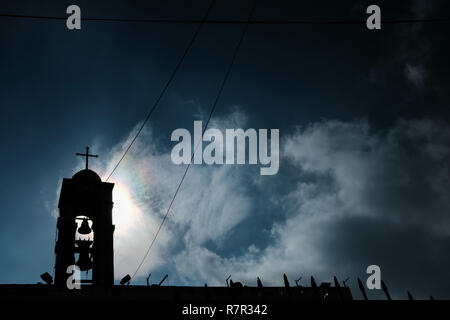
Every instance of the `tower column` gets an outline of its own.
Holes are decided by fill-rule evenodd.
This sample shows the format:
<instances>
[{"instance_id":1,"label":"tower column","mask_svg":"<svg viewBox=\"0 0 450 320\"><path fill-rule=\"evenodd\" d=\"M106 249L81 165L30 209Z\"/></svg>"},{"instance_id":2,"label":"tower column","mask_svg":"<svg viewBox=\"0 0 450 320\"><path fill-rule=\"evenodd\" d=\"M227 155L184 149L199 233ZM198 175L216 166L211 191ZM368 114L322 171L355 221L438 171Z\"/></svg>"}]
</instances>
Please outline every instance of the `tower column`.
<instances>
[{"instance_id":1,"label":"tower column","mask_svg":"<svg viewBox=\"0 0 450 320\"><path fill-rule=\"evenodd\" d=\"M114 226L112 222L112 210L113 204L112 199L113 183L103 182L95 172L87 168L78 172L71 178L63 178L58 207L59 213L57 224L58 236L55 248L56 259L55 268L55 284L59 286L66 286L66 280L71 275L67 273L67 267L77 263L75 254L84 251L83 259L86 263L79 263L87 270L92 269L92 275L91 284L95 286L114 286L114 265L113 238ZM78 247L75 241L77 229L76 218L82 216L92 221L93 239L92 248L86 247L83 241L83 248ZM87 147L86 154L78 154L86 157L86 166L88 157L92 156ZM86 232L78 231L84 234L89 233L89 227L85 225Z\"/></svg>"}]
</instances>

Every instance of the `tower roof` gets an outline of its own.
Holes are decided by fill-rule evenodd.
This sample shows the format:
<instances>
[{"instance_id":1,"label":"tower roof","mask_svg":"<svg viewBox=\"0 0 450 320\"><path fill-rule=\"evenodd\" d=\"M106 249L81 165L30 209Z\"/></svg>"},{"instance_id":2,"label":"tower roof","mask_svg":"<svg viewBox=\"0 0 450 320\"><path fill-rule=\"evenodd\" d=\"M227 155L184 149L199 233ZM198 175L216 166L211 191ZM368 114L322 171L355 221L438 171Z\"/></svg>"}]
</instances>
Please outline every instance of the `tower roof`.
<instances>
[{"instance_id":1,"label":"tower roof","mask_svg":"<svg viewBox=\"0 0 450 320\"><path fill-rule=\"evenodd\" d=\"M85 169L78 172L72 177L73 181L75 181L82 184L97 184L102 182L100 177L97 174L97 173L89 169Z\"/></svg>"}]
</instances>

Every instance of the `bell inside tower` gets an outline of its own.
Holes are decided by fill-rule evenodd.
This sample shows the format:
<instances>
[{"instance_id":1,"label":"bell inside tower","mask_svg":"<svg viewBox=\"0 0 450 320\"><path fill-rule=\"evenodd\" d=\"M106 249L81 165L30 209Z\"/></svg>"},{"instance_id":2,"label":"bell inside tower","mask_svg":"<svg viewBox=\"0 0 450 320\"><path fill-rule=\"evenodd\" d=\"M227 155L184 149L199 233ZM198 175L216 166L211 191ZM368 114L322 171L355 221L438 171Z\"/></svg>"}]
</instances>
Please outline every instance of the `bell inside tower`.
<instances>
[{"instance_id":1,"label":"bell inside tower","mask_svg":"<svg viewBox=\"0 0 450 320\"><path fill-rule=\"evenodd\" d=\"M93 222L86 216L78 216L75 218L77 225L77 229L75 235L75 246L76 262L75 264L79 267L80 271L86 271L86 275L92 269L93 265L93 247L95 244L95 239L93 229Z\"/></svg>"},{"instance_id":2,"label":"bell inside tower","mask_svg":"<svg viewBox=\"0 0 450 320\"><path fill-rule=\"evenodd\" d=\"M95 286L114 286L114 263L113 236L115 227L112 223L112 213L113 205L112 196L114 183L103 182L96 172L88 169L88 157L98 157L90 154L87 146L85 154L78 154L86 157L86 169L77 172L72 177L63 179L58 205L59 213L57 224L57 240L55 246L55 285L71 289L72 287L67 285L67 280L75 281L71 274L75 267L81 271L87 272L85 280L80 279L80 284L89 284Z\"/></svg>"}]
</instances>

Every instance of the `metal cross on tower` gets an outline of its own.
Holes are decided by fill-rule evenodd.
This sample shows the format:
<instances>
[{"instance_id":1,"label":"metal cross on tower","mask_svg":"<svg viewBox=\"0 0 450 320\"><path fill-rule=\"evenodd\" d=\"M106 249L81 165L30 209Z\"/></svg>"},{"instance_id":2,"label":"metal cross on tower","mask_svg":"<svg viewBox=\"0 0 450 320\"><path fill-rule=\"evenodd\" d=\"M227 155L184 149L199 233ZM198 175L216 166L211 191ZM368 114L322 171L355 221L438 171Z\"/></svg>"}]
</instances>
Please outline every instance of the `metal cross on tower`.
<instances>
[{"instance_id":1,"label":"metal cross on tower","mask_svg":"<svg viewBox=\"0 0 450 320\"><path fill-rule=\"evenodd\" d=\"M98 158L98 155L95 155L89 154L89 147L86 147L86 153L84 154L80 153L76 153L77 156L85 156L86 158L86 171L88 168L88 161L89 157L93 157Z\"/></svg>"}]
</instances>

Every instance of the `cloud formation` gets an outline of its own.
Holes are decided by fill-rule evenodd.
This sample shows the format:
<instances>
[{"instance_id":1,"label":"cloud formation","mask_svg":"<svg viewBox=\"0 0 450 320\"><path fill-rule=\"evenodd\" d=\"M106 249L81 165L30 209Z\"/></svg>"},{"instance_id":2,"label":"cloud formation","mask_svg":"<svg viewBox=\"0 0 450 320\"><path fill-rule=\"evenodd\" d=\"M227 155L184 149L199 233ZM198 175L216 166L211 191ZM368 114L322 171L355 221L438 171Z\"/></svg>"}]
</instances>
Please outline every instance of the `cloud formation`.
<instances>
[{"instance_id":1,"label":"cloud formation","mask_svg":"<svg viewBox=\"0 0 450 320\"><path fill-rule=\"evenodd\" d=\"M394 296L402 297L402 291L410 289L423 298L430 293L445 294L445 280L436 282L436 270L445 275L441 266L450 264L442 255L449 244L449 220L447 212L450 208L450 202L445 190L449 190L448 169L450 132L446 127L431 120L410 121L402 120L395 127L383 132L375 132L366 121L322 121L298 129L296 133L285 138L283 157L298 179L287 194L279 194L279 210L283 210L288 214L286 220L273 224L271 232L273 240L266 248L253 249L259 247L257 242L243 253L224 257L202 246L188 246L174 258L178 272L191 281L207 281L212 284L223 285L223 278L230 273L235 278L253 285L258 275L269 285L281 285L281 276L285 271L292 280L301 275L305 278L314 275L323 281L330 281L334 274L343 278L360 276L365 278L365 270L369 264L380 264L386 281L391 284ZM359 293L354 285L352 291Z\"/></svg>"},{"instance_id":2,"label":"cloud formation","mask_svg":"<svg viewBox=\"0 0 450 320\"><path fill-rule=\"evenodd\" d=\"M281 135L280 174L272 177L259 177L258 169L247 166L192 166L154 247L137 274L136 280L152 271L170 268L177 273L171 277L180 284L197 285L224 285L226 276L253 286L258 275L266 285L281 285L283 272L293 281L301 276L306 279L313 275L320 281L330 281L335 274L342 280L350 276L353 294L359 298L355 277L365 279L367 265L380 264L383 279L390 285L394 297L403 298L406 290L412 290L417 297L425 298L430 294L440 297L449 297L444 273L450 264L445 252L450 245L449 191L450 129L444 124L428 119L416 120L399 120L395 126L382 130L375 129L365 120L348 121L325 120L298 127L291 134ZM170 161L170 150L161 147L149 127L141 135L110 181L116 183L114 196L115 248L115 270L117 278L135 271L158 227L184 170ZM236 108L227 118L213 120L211 128L245 127L246 116ZM114 148L108 161L100 165L100 172L109 172L134 134L134 129L128 137Z\"/></svg>"},{"instance_id":3,"label":"cloud formation","mask_svg":"<svg viewBox=\"0 0 450 320\"><path fill-rule=\"evenodd\" d=\"M110 180L116 184L114 191L114 221L116 225L115 238L115 271L118 278L128 273L133 274L147 249L160 224L185 169L185 166L174 165L170 158L170 150L162 151L149 128L143 131L131 149L126 158ZM151 271L169 262L172 250L179 246L200 246L207 242L212 242L219 245L229 231L249 214L251 207L251 201L246 195L243 180L244 176L238 175L236 170L228 166L196 166L192 165L164 225L151 252L138 272L136 276L146 276ZM120 142L106 159L111 159L98 170L108 174L120 158L136 132L138 125L126 139ZM226 119L214 122L217 127L224 127L228 123L235 123L237 110Z\"/></svg>"}]
</instances>

